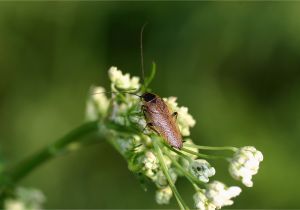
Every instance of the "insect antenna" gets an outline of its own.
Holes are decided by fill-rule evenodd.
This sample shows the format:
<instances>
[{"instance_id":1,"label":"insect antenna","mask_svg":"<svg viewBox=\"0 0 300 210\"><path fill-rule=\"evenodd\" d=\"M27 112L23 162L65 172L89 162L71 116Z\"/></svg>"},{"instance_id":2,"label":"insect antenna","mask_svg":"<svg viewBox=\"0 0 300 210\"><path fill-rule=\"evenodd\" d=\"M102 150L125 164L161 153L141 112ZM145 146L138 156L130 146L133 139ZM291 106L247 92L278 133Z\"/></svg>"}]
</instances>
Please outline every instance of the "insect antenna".
<instances>
[{"instance_id":1,"label":"insect antenna","mask_svg":"<svg viewBox=\"0 0 300 210\"><path fill-rule=\"evenodd\" d=\"M131 92L125 91L105 91L101 92L95 92L90 95L94 95L108 93L113 93L117 94L120 93L124 93L134 95L138 97L142 98L142 96Z\"/></svg>"},{"instance_id":2,"label":"insect antenna","mask_svg":"<svg viewBox=\"0 0 300 210\"><path fill-rule=\"evenodd\" d=\"M148 91L147 90L149 85L153 79L155 75L156 70L156 66L154 62L152 64L152 68L151 73L149 77L145 78L144 64L143 49L143 33L145 28L148 23L149 22L145 22L141 29L140 36L140 45L141 63L142 81L142 85L141 90L143 93Z\"/></svg>"},{"instance_id":3,"label":"insect antenna","mask_svg":"<svg viewBox=\"0 0 300 210\"><path fill-rule=\"evenodd\" d=\"M141 60L141 64L142 78L142 82L144 86L145 84L145 78L144 69L144 65L143 50L143 32L145 27L148 23L147 22L145 23L144 24L141 29L140 36L140 46Z\"/></svg>"}]
</instances>

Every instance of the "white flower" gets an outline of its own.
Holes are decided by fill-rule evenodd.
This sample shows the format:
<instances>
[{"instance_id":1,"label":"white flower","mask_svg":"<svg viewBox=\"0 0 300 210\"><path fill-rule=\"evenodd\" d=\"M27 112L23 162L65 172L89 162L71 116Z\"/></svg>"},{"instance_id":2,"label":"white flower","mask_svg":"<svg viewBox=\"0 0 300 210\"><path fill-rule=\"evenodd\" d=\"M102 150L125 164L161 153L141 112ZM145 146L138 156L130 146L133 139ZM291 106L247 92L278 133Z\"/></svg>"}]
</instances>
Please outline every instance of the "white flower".
<instances>
[{"instance_id":1,"label":"white flower","mask_svg":"<svg viewBox=\"0 0 300 210\"><path fill-rule=\"evenodd\" d=\"M105 116L107 112L109 105L109 101L105 94L105 90L103 87L99 86L91 89L91 94L87 101L86 110L86 119L91 121L93 120L97 120L99 116Z\"/></svg>"},{"instance_id":2,"label":"white flower","mask_svg":"<svg viewBox=\"0 0 300 210\"><path fill-rule=\"evenodd\" d=\"M110 68L108 72L109 74L110 79L112 83L112 87L114 91L115 89L115 87L121 89L127 90L132 89L139 89L140 86L138 77L134 77L130 78L130 74L126 73L127 74L123 74L122 71L117 69L117 67L114 67L114 66Z\"/></svg>"},{"instance_id":3,"label":"white flower","mask_svg":"<svg viewBox=\"0 0 300 210\"><path fill-rule=\"evenodd\" d=\"M193 175L199 179L201 181L205 183L209 182L209 177L214 176L215 174L215 169L212 167L210 165L206 160L202 159L197 159L190 163L190 165L189 169Z\"/></svg>"},{"instance_id":4,"label":"white flower","mask_svg":"<svg viewBox=\"0 0 300 210\"><path fill-rule=\"evenodd\" d=\"M198 191L198 192L194 194L193 199L194 199L195 207L200 210L215 210L216 208L216 206L211 203L203 192L204 192L206 191L204 189L202 193L201 191Z\"/></svg>"},{"instance_id":5,"label":"white flower","mask_svg":"<svg viewBox=\"0 0 300 210\"><path fill-rule=\"evenodd\" d=\"M157 169L158 169L158 161L156 157L152 152L148 151L146 153L143 161L145 173L148 177L153 178L155 174Z\"/></svg>"},{"instance_id":6,"label":"white flower","mask_svg":"<svg viewBox=\"0 0 300 210\"><path fill-rule=\"evenodd\" d=\"M182 136L189 136L190 134L190 128L194 126L196 122L192 116L188 113L188 108L186 107L178 107L178 103L176 102L177 98L175 97L171 97L167 98L164 98L165 101L172 111L176 112L178 113L177 122Z\"/></svg>"},{"instance_id":7,"label":"white flower","mask_svg":"<svg viewBox=\"0 0 300 210\"><path fill-rule=\"evenodd\" d=\"M170 199L172 196L172 191L170 187L168 185L167 187L159 189L156 192L156 202L159 204L168 204L170 200Z\"/></svg>"},{"instance_id":8,"label":"white flower","mask_svg":"<svg viewBox=\"0 0 300 210\"><path fill-rule=\"evenodd\" d=\"M146 145L142 144L142 140L140 136L136 135L133 135L133 137L132 141L133 147L135 152L138 153L142 152L145 148L145 146Z\"/></svg>"},{"instance_id":9,"label":"white flower","mask_svg":"<svg viewBox=\"0 0 300 210\"><path fill-rule=\"evenodd\" d=\"M113 121L117 123L122 125L126 125L126 116L129 109L129 108L128 104L123 103L119 104L114 103L113 110L110 117Z\"/></svg>"},{"instance_id":10,"label":"white flower","mask_svg":"<svg viewBox=\"0 0 300 210\"><path fill-rule=\"evenodd\" d=\"M110 119L119 124L128 126L129 121L140 127L141 129L145 128L146 124L146 120L138 114L141 112L140 101L138 97L130 95L131 94L124 94L126 95L122 95L122 100L120 101L113 101L112 104L112 109L110 113Z\"/></svg>"},{"instance_id":11,"label":"white flower","mask_svg":"<svg viewBox=\"0 0 300 210\"><path fill-rule=\"evenodd\" d=\"M33 189L20 187L18 188L17 188L15 193L15 197L14 199L10 199L10 198L6 200L5 201L4 205L6 210L37 210L42 208L42 203L46 202L45 201L45 197L44 194L40 191L36 189Z\"/></svg>"},{"instance_id":12,"label":"white flower","mask_svg":"<svg viewBox=\"0 0 300 210\"><path fill-rule=\"evenodd\" d=\"M132 137L120 137L115 140L122 154L126 154L128 152L141 153L145 148L144 144L142 144L141 137L137 135L133 135Z\"/></svg>"},{"instance_id":13,"label":"white flower","mask_svg":"<svg viewBox=\"0 0 300 210\"><path fill-rule=\"evenodd\" d=\"M251 146L245 146L236 151L236 152L231 160L229 167L229 171L233 178L238 179L236 180L241 180L244 185L248 187L252 187L253 186L252 177L253 175L257 174L259 167L260 162L264 159L262 153Z\"/></svg>"},{"instance_id":14,"label":"white flower","mask_svg":"<svg viewBox=\"0 0 300 210\"><path fill-rule=\"evenodd\" d=\"M6 201L5 199L4 209L7 210L26 210L26 206L25 205L22 201L15 199L7 199Z\"/></svg>"},{"instance_id":15,"label":"white flower","mask_svg":"<svg viewBox=\"0 0 300 210\"><path fill-rule=\"evenodd\" d=\"M142 117L134 115L135 116L129 116L130 121L135 124L142 130L147 126L147 123L144 117Z\"/></svg>"},{"instance_id":16,"label":"white flower","mask_svg":"<svg viewBox=\"0 0 300 210\"><path fill-rule=\"evenodd\" d=\"M212 204L216 206L216 208L220 208L224 206L232 205L233 203L232 198L238 196L241 192L241 188L237 187L238 186L227 187L222 183L218 181L213 181L212 183L208 184L207 189L205 192L205 194L208 199Z\"/></svg>"},{"instance_id":17,"label":"white flower","mask_svg":"<svg viewBox=\"0 0 300 210\"><path fill-rule=\"evenodd\" d=\"M158 187L163 187L168 185L168 181L162 170L159 170L156 175L154 179L155 182ZM172 183L175 183L177 178L177 174L175 170L173 168L169 168L169 170L168 171L172 181L174 182Z\"/></svg>"},{"instance_id":18,"label":"white flower","mask_svg":"<svg viewBox=\"0 0 300 210\"><path fill-rule=\"evenodd\" d=\"M116 142L119 146L121 153L124 154L129 151L133 150L133 143L131 139L125 138L119 138L115 140L117 141Z\"/></svg>"}]
</instances>

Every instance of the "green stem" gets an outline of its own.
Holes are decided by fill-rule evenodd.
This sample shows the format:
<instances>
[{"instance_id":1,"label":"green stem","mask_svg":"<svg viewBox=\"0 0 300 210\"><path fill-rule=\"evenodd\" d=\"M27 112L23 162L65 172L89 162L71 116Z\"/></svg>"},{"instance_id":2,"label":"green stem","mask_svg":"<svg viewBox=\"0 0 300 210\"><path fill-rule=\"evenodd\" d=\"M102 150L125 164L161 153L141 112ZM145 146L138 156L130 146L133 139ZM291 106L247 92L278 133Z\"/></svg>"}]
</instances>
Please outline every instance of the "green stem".
<instances>
[{"instance_id":1,"label":"green stem","mask_svg":"<svg viewBox=\"0 0 300 210\"><path fill-rule=\"evenodd\" d=\"M226 159L228 158L223 156L219 156L209 155L203 154L196 152L193 151L185 148L181 148L181 151L183 151L191 154L201 158L214 159Z\"/></svg>"},{"instance_id":2,"label":"green stem","mask_svg":"<svg viewBox=\"0 0 300 210\"><path fill-rule=\"evenodd\" d=\"M194 148L192 147L204 150L229 150L234 152L238 150L236 147L227 146L221 147L204 146L203 146L191 144L184 144L184 147L189 147Z\"/></svg>"},{"instance_id":3,"label":"green stem","mask_svg":"<svg viewBox=\"0 0 300 210\"><path fill-rule=\"evenodd\" d=\"M184 157L186 159L190 162L194 160L189 156L176 149L172 148L174 147L167 146L167 148L171 150L180 156Z\"/></svg>"},{"instance_id":4,"label":"green stem","mask_svg":"<svg viewBox=\"0 0 300 210\"><path fill-rule=\"evenodd\" d=\"M186 210L190 209L188 207L183 200L180 195L176 188L168 171L168 169L164 161L162 152L160 148L158 143L155 141L158 141L158 139L153 139L153 143L155 151L157 155L158 159L163 171L174 194L181 209Z\"/></svg>"},{"instance_id":5,"label":"green stem","mask_svg":"<svg viewBox=\"0 0 300 210\"><path fill-rule=\"evenodd\" d=\"M75 143L79 141L83 137L87 135L98 131L98 121L93 122L89 122L82 125L76 128L61 138L56 141L52 144L46 147L37 153L24 160L14 167L10 168L3 172L6 179L5 184L11 185L9 184L15 183L23 178L32 171L36 168L44 163L50 159L56 156L65 150L71 143ZM0 185L2 184L4 183L0 183Z\"/></svg>"}]
</instances>

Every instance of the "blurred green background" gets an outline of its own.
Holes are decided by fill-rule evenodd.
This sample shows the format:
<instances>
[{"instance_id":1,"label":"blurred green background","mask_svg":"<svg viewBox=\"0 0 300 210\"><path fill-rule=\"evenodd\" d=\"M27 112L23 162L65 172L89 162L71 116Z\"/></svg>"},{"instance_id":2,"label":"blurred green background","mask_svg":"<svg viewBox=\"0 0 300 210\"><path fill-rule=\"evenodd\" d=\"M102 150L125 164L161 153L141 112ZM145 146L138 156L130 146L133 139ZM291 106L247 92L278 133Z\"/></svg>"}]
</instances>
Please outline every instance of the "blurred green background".
<instances>
[{"instance_id":1,"label":"blurred green background","mask_svg":"<svg viewBox=\"0 0 300 210\"><path fill-rule=\"evenodd\" d=\"M36 151L82 123L84 116L86 96L91 85L109 86L107 70L113 65L133 75L140 75L139 33L142 25L148 22L144 35L144 49L145 65L148 73L153 60L157 65L157 75L151 86L154 91L162 96L177 96L180 105L188 106L197 123L192 132L192 138L200 145L233 145L238 146L253 145L263 152L265 158L258 175L254 177L254 188L243 188L243 193L235 201L235 205L229 208L299 208L300 182L299 146L300 128L300 3L268 2L81 2L0 2L0 155L8 165L13 164ZM20 183L24 186L40 188L47 196L46 208L164 208L155 204L153 187L148 192L144 192L136 179L128 170L125 161L108 143L104 142L50 161L36 170ZM227 184L240 184L230 178L224 162L214 162L217 169L216 179L224 180ZM179 179L178 187L184 198L191 203L193 192L188 182ZM166 208L177 207L174 198L171 205Z\"/></svg>"}]
</instances>

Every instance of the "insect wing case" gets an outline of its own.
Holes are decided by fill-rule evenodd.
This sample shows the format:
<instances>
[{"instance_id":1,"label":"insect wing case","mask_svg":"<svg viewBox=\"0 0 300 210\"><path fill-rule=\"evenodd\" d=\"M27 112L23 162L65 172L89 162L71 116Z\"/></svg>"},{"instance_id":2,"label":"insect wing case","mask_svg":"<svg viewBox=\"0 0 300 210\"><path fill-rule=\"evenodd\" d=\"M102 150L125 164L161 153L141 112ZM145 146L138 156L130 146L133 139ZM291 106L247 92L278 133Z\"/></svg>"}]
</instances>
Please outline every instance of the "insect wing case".
<instances>
[{"instance_id":1,"label":"insect wing case","mask_svg":"<svg viewBox=\"0 0 300 210\"><path fill-rule=\"evenodd\" d=\"M174 117L166 104L163 99L156 95L148 93L145 93L143 99L144 111L146 119L150 128L159 134L172 146L180 149L182 146L182 137L180 133L179 128Z\"/></svg>"}]
</instances>

